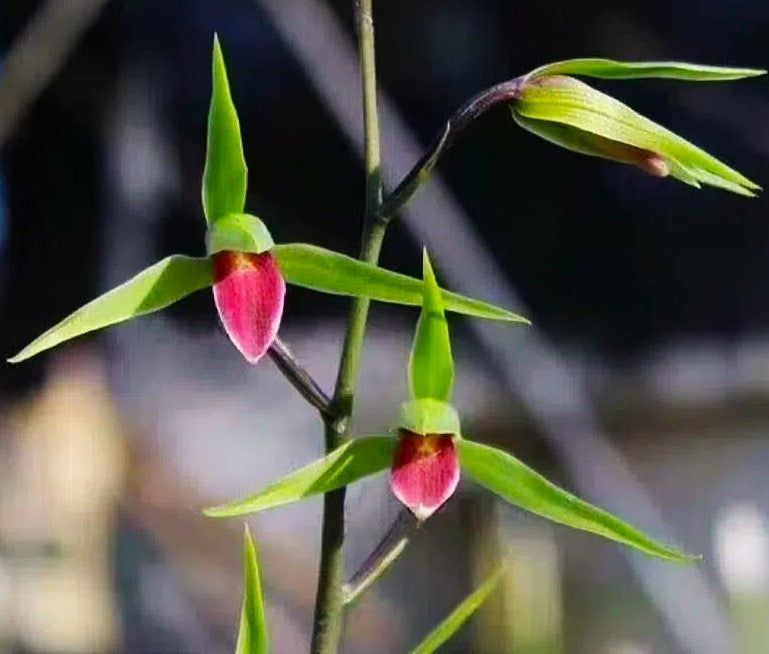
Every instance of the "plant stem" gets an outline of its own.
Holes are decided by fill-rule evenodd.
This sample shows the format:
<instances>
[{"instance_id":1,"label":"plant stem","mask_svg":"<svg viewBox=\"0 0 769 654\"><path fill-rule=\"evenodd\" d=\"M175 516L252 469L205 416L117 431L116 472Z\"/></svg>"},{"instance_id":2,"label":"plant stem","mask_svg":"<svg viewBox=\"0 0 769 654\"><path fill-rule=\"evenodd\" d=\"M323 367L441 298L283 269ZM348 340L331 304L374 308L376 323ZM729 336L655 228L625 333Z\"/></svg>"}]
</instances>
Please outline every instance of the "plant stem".
<instances>
[{"instance_id":1,"label":"plant stem","mask_svg":"<svg viewBox=\"0 0 769 654\"><path fill-rule=\"evenodd\" d=\"M366 201L360 258L368 263L377 263L386 229L386 221L378 220L377 215L382 199L380 147L377 105L375 54L372 0L356 0L355 13L360 59L364 120L364 159L366 179ZM324 495L324 504L320 563L311 648L312 654L334 654L337 650L341 633L343 606L344 561L343 557L345 488ZM326 421L326 452L333 450L349 438L348 431L370 303L367 298L355 298L349 315L332 404L333 418Z\"/></svg>"},{"instance_id":2,"label":"plant stem","mask_svg":"<svg viewBox=\"0 0 769 654\"><path fill-rule=\"evenodd\" d=\"M417 530L420 524L408 510L402 509L393 523L373 551L366 559L358 570L343 587L344 604L349 605L354 603L380 578L403 551Z\"/></svg>"},{"instance_id":3,"label":"plant stem","mask_svg":"<svg viewBox=\"0 0 769 654\"><path fill-rule=\"evenodd\" d=\"M306 369L299 364L283 341L276 337L268 352L276 366L307 402L317 409L324 421L332 418L331 405L331 400Z\"/></svg>"},{"instance_id":4,"label":"plant stem","mask_svg":"<svg viewBox=\"0 0 769 654\"><path fill-rule=\"evenodd\" d=\"M466 130L478 117L497 104L510 102L519 96L523 78L519 77L497 84L482 91L469 100L456 110L445 123L424 154L380 205L375 219L386 222L400 210L413 196L419 188L429 177L439 159L454 143L460 134Z\"/></svg>"}]
</instances>

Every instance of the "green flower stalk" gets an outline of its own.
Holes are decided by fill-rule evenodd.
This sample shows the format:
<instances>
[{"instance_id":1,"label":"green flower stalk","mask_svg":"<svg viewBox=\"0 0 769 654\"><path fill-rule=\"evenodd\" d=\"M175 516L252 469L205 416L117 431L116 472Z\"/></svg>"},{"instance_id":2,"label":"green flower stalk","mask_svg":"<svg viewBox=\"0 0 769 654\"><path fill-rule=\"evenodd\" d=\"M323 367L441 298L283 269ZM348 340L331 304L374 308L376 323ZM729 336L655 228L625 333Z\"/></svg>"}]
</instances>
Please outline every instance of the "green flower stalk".
<instances>
[{"instance_id":1,"label":"green flower stalk","mask_svg":"<svg viewBox=\"0 0 769 654\"><path fill-rule=\"evenodd\" d=\"M289 475L250 497L206 510L206 514L213 517L234 517L262 511L342 487L390 467L390 483L393 493L420 521L424 521L449 499L457 487L461 472L505 501L555 522L602 536L660 558L677 562L691 562L698 558L659 542L604 510L590 504L552 483L507 452L469 439L462 433L458 411L450 404L454 375L454 368L442 297L426 253L424 257L424 297L408 367L412 397L402 405L395 435L359 436L322 458Z\"/></svg>"},{"instance_id":2,"label":"green flower stalk","mask_svg":"<svg viewBox=\"0 0 769 654\"><path fill-rule=\"evenodd\" d=\"M275 244L265 224L257 217L244 212L246 197L247 175L238 117L232 98L221 48L215 36L213 45L212 68L213 87L208 122L206 161L202 187L202 203L207 224L205 257L173 255L149 267L131 279L80 308L37 338L8 361L20 362L66 341L92 331L162 309L201 289L212 287L215 304L224 327L232 342L248 362L257 363L276 339L282 316L287 282L325 293L366 297L380 301L417 306L423 301L421 281L312 245L299 243ZM443 290L443 299L448 309L477 317L519 323L529 322L512 312Z\"/></svg>"}]
</instances>

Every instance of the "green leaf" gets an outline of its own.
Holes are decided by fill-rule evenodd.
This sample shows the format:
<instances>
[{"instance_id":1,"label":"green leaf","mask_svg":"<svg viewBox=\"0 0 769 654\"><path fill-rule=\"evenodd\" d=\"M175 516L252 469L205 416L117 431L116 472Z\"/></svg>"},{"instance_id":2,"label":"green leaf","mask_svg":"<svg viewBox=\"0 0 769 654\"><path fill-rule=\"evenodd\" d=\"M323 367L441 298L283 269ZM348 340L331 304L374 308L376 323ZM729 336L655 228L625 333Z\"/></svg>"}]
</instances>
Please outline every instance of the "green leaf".
<instances>
[{"instance_id":1,"label":"green leaf","mask_svg":"<svg viewBox=\"0 0 769 654\"><path fill-rule=\"evenodd\" d=\"M540 77L525 83L519 99L510 104L515 118L520 125L560 145L576 151L635 164L647 170L650 157L661 157L673 176L686 183L699 188L703 183L751 197L760 187L744 176L689 142L663 127L644 117L617 100L596 90L576 79L568 77ZM561 129L550 127L555 124Z\"/></svg>"},{"instance_id":2,"label":"green leaf","mask_svg":"<svg viewBox=\"0 0 769 654\"><path fill-rule=\"evenodd\" d=\"M614 79L663 78L692 81L727 81L763 75L767 71L757 69L711 66L681 62L624 62L601 58L578 58L551 63L540 67L529 73L527 77L554 75L582 75L599 78Z\"/></svg>"},{"instance_id":3,"label":"green leaf","mask_svg":"<svg viewBox=\"0 0 769 654\"><path fill-rule=\"evenodd\" d=\"M484 602L498 585L505 571L504 565L500 565L498 569L490 575L486 579L479 587L462 601L416 648L412 650L412 654L431 654L448 641Z\"/></svg>"},{"instance_id":4,"label":"green leaf","mask_svg":"<svg viewBox=\"0 0 769 654\"><path fill-rule=\"evenodd\" d=\"M245 205L247 182L247 168L244 156L238 117L231 95L224 61L218 38L215 34L213 43L212 62L212 93L208 118L207 149L202 191L203 206L207 222L211 223L228 214L237 214L242 212Z\"/></svg>"},{"instance_id":5,"label":"green leaf","mask_svg":"<svg viewBox=\"0 0 769 654\"><path fill-rule=\"evenodd\" d=\"M240 623L236 647L236 654L267 654L269 650L269 643L267 623L256 550L254 542L247 525L244 531L244 594L241 612Z\"/></svg>"},{"instance_id":6,"label":"green leaf","mask_svg":"<svg viewBox=\"0 0 769 654\"><path fill-rule=\"evenodd\" d=\"M88 303L45 332L8 361L12 363L17 363L36 355L63 342L95 330L159 310L168 306L196 291L208 287L213 283L211 262L206 258L197 258L181 255L173 255L144 270L131 279Z\"/></svg>"},{"instance_id":7,"label":"green leaf","mask_svg":"<svg viewBox=\"0 0 769 654\"><path fill-rule=\"evenodd\" d=\"M672 561L686 563L697 561L700 557L693 557L683 552L660 543L602 509L593 506L572 494L558 487L508 453L492 447L464 439L457 442L462 469L480 484L514 505L563 525L593 533L635 548L647 554Z\"/></svg>"},{"instance_id":8,"label":"green leaf","mask_svg":"<svg viewBox=\"0 0 769 654\"><path fill-rule=\"evenodd\" d=\"M274 246L274 242L264 223L258 217L248 214L227 214L209 225L206 234L206 251L209 256L221 251L244 252L258 254L269 250Z\"/></svg>"},{"instance_id":9,"label":"green leaf","mask_svg":"<svg viewBox=\"0 0 769 654\"><path fill-rule=\"evenodd\" d=\"M454 366L447 323L440 291L426 249L423 252L423 302L409 361L409 378L413 398L429 398L444 401L450 400L454 379Z\"/></svg>"},{"instance_id":10,"label":"green leaf","mask_svg":"<svg viewBox=\"0 0 769 654\"><path fill-rule=\"evenodd\" d=\"M337 489L374 474L389 467L398 441L390 436L370 436L357 438L346 443L327 455L272 484L251 497L204 510L205 515L219 518L240 516L266 510Z\"/></svg>"},{"instance_id":11,"label":"green leaf","mask_svg":"<svg viewBox=\"0 0 769 654\"><path fill-rule=\"evenodd\" d=\"M278 261L286 282L326 293L350 296L364 296L378 301L415 306L421 306L423 299L423 284L421 280L375 266L341 254L308 244L277 244L272 251ZM476 300L443 290L442 295L445 309L474 317L526 324L531 324L528 320L510 311Z\"/></svg>"},{"instance_id":12,"label":"green leaf","mask_svg":"<svg viewBox=\"0 0 769 654\"><path fill-rule=\"evenodd\" d=\"M401 405L398 426L414 433L423 435L432 434L453 434L459 436L461 432L459 416L455 408L448 403L430 398L419 398L413 401L405 402Z\"/></svg>"}]
</instances>

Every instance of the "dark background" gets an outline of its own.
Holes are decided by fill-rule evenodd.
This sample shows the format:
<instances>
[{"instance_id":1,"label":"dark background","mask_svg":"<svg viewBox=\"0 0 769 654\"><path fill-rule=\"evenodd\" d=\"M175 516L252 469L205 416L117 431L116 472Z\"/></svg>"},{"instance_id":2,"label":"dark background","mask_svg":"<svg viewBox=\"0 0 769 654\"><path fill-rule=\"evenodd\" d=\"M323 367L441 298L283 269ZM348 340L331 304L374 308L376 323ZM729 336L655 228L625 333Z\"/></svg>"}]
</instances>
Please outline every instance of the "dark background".
<instances>
[{"instance_id":1,"label":"dark background","mask_svg":"<svg viewBox=\"0 0 769 654\"><path fill-rule=\"evenodd\" d=\"M199 194L208 90L211 31L220 31L241 116L250 171L248 205L267 221L277 241L299 239L350 252L356 251L362 201L362 176L359 164L316 97L295 61L254 2L111 2L4 147L9 222L3 261L0 340L9 354L95 291L97 262L110 254L97 251L106 192L100 167L105 125L115 97L115 78L122 61L146 51L165 69L172 145L182 164L178 205L164 207L161 252L201 252ZM621 360L644 351L652 342L697 333L728 340L747 330L764 330L769 320L769 226L766 199L746 200L713 190L698 192L671 181L650 179L633 170L560 151L516 128L504 108L496 108L477 122L439 166L533 311L532 320L557 339L575 339ZM728 65L761 66L769 57L765 36L769 7L761 2L597 2L575 3L428 1L382 3L376 8L379 78L425 143L454 108L477 90L551 60L595 54L620 58L668 58ZM760 79L717 85L644 80L597 85L694 141L760 182L767 167L766 84ZM10 43L38 4L16 0L3 4L2 41ZM382 260L387 266L414 271L417 251L394 229ZM35 363L25 369L1 367L5 388L21 389ZM309 312L339 310L340 304L292 303L289 321ZM211 319L209 303L190 301L176 313ZM352 27L348 2L333 3L342 21Z\"/></svg>"},{"instance_id":2,"label":"dark background","mask_svg":"<svg viewBox=\"0 0 769 654\"><path fill-rule=\"evenodd\" d=\"M721 603L716 617L732 624L745 642L769 648L769 526L765 509L769 502L769 347L769 202L646 176L634 168L562 151L516 127L507 110L498 106L478 120L440 163L439 170L515 287L535 326L528 341L501 341L520 365L504 383L465 321L452 324L458 371L458 407L479 436L503 445L558 481L663 537L707 556L700 573L711 593L599 540L504 512L476 489L464 490L393 569L374 605L355 615L347 652L385 652L388 643L416 642L473 584L476 562L491 558L476 537L502 525L501 544L522 555L522 585L533 594L505 615L547 616L552 648L533 641L520 654L696 654L686 634L710 634L699 602L705 594ZM169 253L203 254L205 226L200 201L213 31L220 33L250 168L247 209L263 218L277 242L305 241L352 254L357 252L365 189L361 162L264 10L254 0L109 0L0 148L0 354L8 357L56 321L116 282ZM319 424L268 364L247 369L225 341L209 293L199 293L152 318L80 340L17 366L0 364L0 504L12 492L2 485L16 474L21 489L89 457L110 430L92 427L90 409L114 406L127 477L99 515L118 516L94 551L109 555L110 592L119 598L122 652L230 651L239 598L238 525L202 521L199 507L254 489L320 452ZM377 60L380 84L425 144L457 106L481 89L550 61L580 56L683 61L761 68L769 66L769 4L762 0L586 1L376 0ZM589 82L702 147L762 185L769 176L769 86L765 77L718 84L652 80ZM271 604L289 615L275 621L280 653L307 639L314 586L318 504L258 519ZM401 388L411 314L376 308L356 411L367 429L385 429ZM347 300L290 289L282 332L327 388L332 382ZM396 505L385 490L349 500L351 564L360 560L391 521ZM45 2L0 0L0 55L8 54ZM396 222L384 245L382 264L419 275L420 247ZM0 512L0 574L14 533L45 513L22 493L14 511ZM152 591L177 613L157 615L141 588L146 570L162 570L172 596ZM160 142L119 130L144 109ZM52 444L81 432L93 436L67 459ZM328 2L347 33L353 32L350 1ZM541 335L565 358L564 372L533 345ZM475 630L493 643L476 650L496 654L506 641L489 628ZM53 483L39 492L61 495L66 517L76 503ZM586 383L589 392L575 398L568 373ZM171 164L154 180L153 155ZM448 651L470 652L467 632ZM53 0L77 13L79 0ZM672 609L659 594L674 587ZM301 535L285 538L284 521ZM49 651L17 643L15 651ZM122 169L125 147L137 149ZM636 480L649 492L638 502ZM0 98L6 89L0 62ZM558 604L550 613L538 601Z\"/></svg>"}]
</instances>

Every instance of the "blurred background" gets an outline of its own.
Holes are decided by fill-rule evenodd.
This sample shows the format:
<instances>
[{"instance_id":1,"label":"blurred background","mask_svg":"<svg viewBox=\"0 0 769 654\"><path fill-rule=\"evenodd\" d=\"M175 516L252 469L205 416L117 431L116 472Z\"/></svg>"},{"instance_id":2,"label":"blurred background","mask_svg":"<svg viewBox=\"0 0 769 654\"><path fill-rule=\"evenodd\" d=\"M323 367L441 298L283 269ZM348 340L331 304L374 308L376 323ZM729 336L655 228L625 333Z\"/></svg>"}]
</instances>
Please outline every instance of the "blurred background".
<instances>
[{"instance_id":1,"label":"blurred background","mask_svg":"<svg viewBox=\"0 0 769 654\"><path fill-rule=\"evenodd\" d=\"M536 327L522 330L451 318L458 366L457 401L467 434L502 445L557 481L660 537L706 557L702 565L688 570L646 558L594 537L556 527L498 503L469 483L418 533L384 580L361 600L346 623L345 653L406 652L469 591L501 555L512 559L512 573L499 591L443 651L532 654L753 654L769 649L769 203L648 177L633 168L573 155L516 128L504 107L484 115L451 151L385 242L383 265L419 275L419 249L427 244L445 284L527 314ZM204 228L200 200L213 31L220 33L243 130L249 173L248 209L264 218L277 242L304 241L355 254L363 203L360 104L350 2L314 0L5 0L0 3L0 339L4 359L86 300L171 252L202 254ZM248 368L220 329L209 293L201 292L162 313L77 341L21 365L0 364L0 652L227 652L233 649L241 592L240 522L203 519L200 508L252 492L322 452L321 424L269 361ZM691 60L704 63L767 67L769 4L760 0L495 1L390 0L375 3L386 177L397 182L456 106L481 89L546 62L576 56ZM759 79L713 85L651 80L594 84L702 146L763 185L769 178L769 87ZM249 522L261 547L275 652L306 652L315 590L321 502L317 499L267 513ZM405 365L416 312L379 306L373 309L354 422L358 434L387 430L405 393ZM290 288L281 335L326 389L332 388L348 301ZM348 494L348 572L363 560L399 512L382 476L354 486Z\"/></svg>"}]
</instances>

